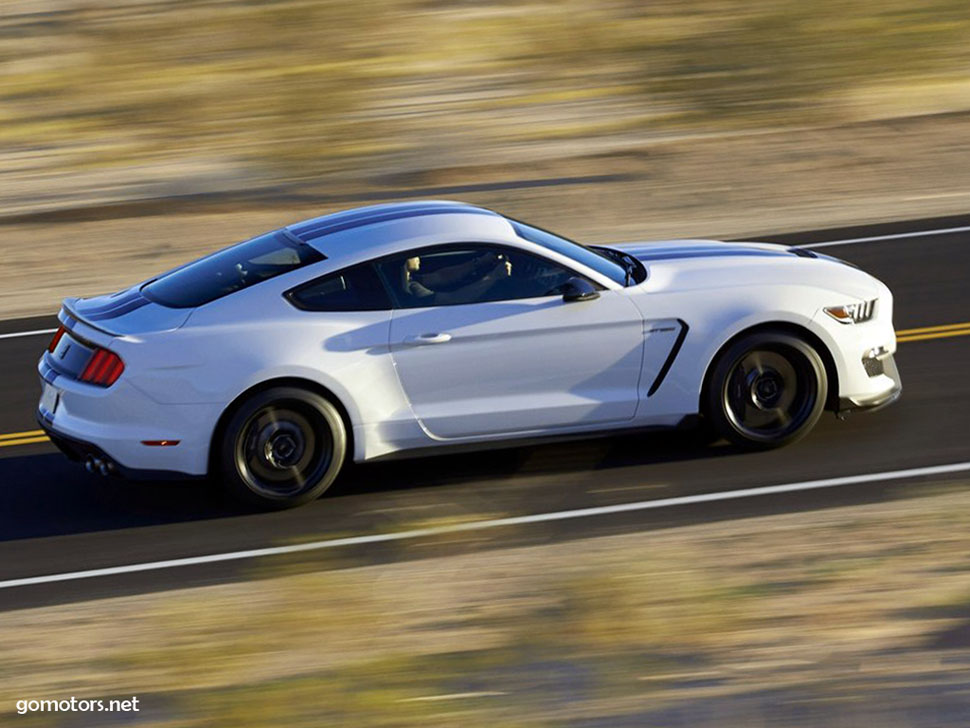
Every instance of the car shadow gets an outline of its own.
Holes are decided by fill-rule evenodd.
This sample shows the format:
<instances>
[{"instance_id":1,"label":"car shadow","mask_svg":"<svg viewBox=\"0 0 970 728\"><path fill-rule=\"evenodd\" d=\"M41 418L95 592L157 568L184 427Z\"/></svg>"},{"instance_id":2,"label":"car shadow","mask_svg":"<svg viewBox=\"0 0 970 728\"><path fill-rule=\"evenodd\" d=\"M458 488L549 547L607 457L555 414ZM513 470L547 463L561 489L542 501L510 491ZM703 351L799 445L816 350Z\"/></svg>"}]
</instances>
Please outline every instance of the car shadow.
<instances>
[{"instance_id":1,"label":"car shadow","mask_svg":"<svg viewBox=\"0 0 970 728\"><path fill-rule=\"evenodd\" d=\"M370 492L384 492L422 486L459 485L466 482L503 480L532 476L568 474L685 460L698 460L738 453L737 449L726 444L708 445L696 431L672 431L634 432L606 437L572 438L539 444L502 446L470 452L434 453L427 457L402 457L353 466L336 482L324 497L333 498Z\"/></svg>"},{"instance_id":2,"label":"car shadow","mask_svg":"<svg viewBox=\"0 0 970 728\"><path fill-rule=\"evenodd\" d=\"M231 516L245 511L228 502L207 481L138 482L89 474L77 464L57 452L0 458L0 541L91 532Z\"/></svg>"},{"instance_id":3,"label":"car shadow","mask_svg":"<svg viewBox=\"0 0 970 728\"><path fill-rule=\"evenodd\" d=\"M0 458L0 542L250 515L253 510L224 497L217 483L210 480L136 481L91 475L56 452ZM467 483L512 479L525 476L575 473L682 460L707 459L737 452L727 445L707 446L692 432L664 432L589 439L360 464L349 467L321 499L339 501L382 492L401 491L415 487L460 486Z\"/></svg>"}]
</instances>

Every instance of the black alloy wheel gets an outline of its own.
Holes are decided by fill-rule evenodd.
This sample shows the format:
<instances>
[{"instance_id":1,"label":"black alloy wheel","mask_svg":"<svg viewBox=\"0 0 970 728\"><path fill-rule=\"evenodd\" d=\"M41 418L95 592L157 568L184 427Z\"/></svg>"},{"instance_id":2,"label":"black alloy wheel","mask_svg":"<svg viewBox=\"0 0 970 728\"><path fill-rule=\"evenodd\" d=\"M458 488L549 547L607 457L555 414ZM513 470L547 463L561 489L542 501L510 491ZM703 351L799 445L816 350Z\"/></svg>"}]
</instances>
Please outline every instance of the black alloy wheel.
<instances>
[{"instance_id":1,"label":"black alloy wheel","mask_svg":"<svg viewBox=\"0 0 970 728\"><path fill-rule=\"evenodd\" d=\"M233 495L265 508L281 509L300 505L318 497L333 483L343 464L347 447L346 429L339 412L330 401L316 393L294 387L280 387L261 391L243 403L231 416L222 439L221 461L225 484Z\"/></svg>"},{"instance_id":2,"label":"black alloy wheel","mask_svg":"<svg viewBox=\"0 0 970 728\"><path fill-rule=\"evenodd\" d=\"M785 332L762 331L745 336L728 347L717 360L707 394L707 410L712 423L719 434L735 444L754 449L766 449L786 445L803 437L814 427L821 415L827 398L827 379L824 365L817 351L805 341Z\"/></svg>"}]
</instances>

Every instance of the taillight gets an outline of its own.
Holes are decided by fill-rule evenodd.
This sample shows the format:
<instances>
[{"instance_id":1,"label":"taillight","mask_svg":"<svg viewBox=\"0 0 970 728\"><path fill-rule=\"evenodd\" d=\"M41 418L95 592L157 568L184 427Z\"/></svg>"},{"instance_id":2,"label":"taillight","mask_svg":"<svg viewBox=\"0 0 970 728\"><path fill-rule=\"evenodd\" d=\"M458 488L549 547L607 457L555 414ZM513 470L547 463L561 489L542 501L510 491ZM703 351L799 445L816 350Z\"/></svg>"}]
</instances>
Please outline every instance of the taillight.
<instances>
[{"instance_id":1,"label":"taillight","mask_svg":"<svg viewBox=\"0 0 970 728\"><path fill-rule=\"evenodd\" d=\"M105 387L111 387L124 371L124 363L116 354L106 349L97 348L80 376L78 380Z\"/></svg>"},{"instance_id":2,"label":"taillight","mask_svg":"<svg viewBox=\"0 0 970 728\"><path fill-rule=\"evenodd\" d=\"M53 353L62 337L66 331L66 329L63 325L58 328L51 341L48 347L48 352Z\"/></svg>"}]
</instances>

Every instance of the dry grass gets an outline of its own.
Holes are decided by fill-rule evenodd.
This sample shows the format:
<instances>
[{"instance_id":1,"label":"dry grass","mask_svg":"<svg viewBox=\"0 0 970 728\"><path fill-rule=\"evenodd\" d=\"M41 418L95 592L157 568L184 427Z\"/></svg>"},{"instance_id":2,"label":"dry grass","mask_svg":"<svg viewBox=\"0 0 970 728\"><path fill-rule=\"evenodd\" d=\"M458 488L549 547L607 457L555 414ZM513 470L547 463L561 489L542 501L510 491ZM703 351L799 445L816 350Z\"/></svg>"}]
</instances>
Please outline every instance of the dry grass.
<instances>
[{"instance_id":1,"label":"dry grass","mask_svg":"<svg viewBox=\"0 0 970 728\"><path fill-rule=\"evenodd\" d=\"M946 214L965 209L970 197L970 168L965 159L966 116L947 116L898 121L885 121L836 128L684 139L622 152L551 160L520 167L496 164L444 168L344 190L365 195L395 197L392 190L500 181L617 173L630 176L622 181L460 193L457 197L497 209L581 240L599 242L699 236L761 236L772 233ZM256 205L232 200L189 209L164 199L146 205L152 215L74 222L0 225L0 318L51 313L67 295L93 295L120 289L201 254L283 224L345 207L351 203L326 200L331 191L325 186L307 184L303 191L311 201L319 193L321 202L275 200Z\"/></svg>"},{"instance_id":2,"label":"dry grass","mask_svg":"<svg viewBox=\"0 0 970 728\"><path fill-rule=\"evenodd\" d=\"M591 240L777 232L901 216L920 217L963 210L970 195L965 116L903 121L898 118L970 110L968 7L962 0L791 3L786 0L660 2L376 0L367 4L345 0L206 0L194 3L9 0L0 19L0 218L32 213L39 224L0 227L0 317L49 313L64 295L90 295L120 288L194 255L295 219L341 207L355 199L393 198L410 189L622 173L630 181L458 194ZM46 212L92 208L100 222L51 225ZM153 216L121 220L138 200ZM186 207L186 194L202 207Z\"/></svg>"},{"instance_id":3,"label":"dry grass","mask_svg":"<svg viewBox=\"0 0 970 728\"><path fill-rule=\"evenodd\" d=\"M970 618L970 563L967 537L970 499L964 492L948 492L919 499L522 548L438 557L381 566L276 576L252 582L6 613L0 616L0 643L4 644L0 705L27 696L162 695L169 726L376 725L550 725L597 716L618 723L622 717L709 703L731 709L766 690L831 710L847 699L866 715L876 716L893 701L906 710L923 709L930 725L935 707L924 695L958 681L970 644L960 631ZM918 725L895 716L888 725Z\"/></svg>"},{"instance_id":4,"label":"dry grass","mask_svg":"<svg viewBox=\"0 0 970 728\"><path fill-rule=\"evenodd\" d=\"M64 1L54 5L24 0L14 2L2 27L4 139L14 145L48 144L63 151L95 145L79 164L117 164L116 148L126 161L178 157L224 157L277 171L276 177L335 170L334 163L411 150L426 158L457 134L472 148L515 136L521 123L543 138L581 121L615 122L638 108L642 126L663 130L698 123L708 128L804 123L807 115L826 124L847 119L846 89L963 77L970 55L965 42L970 16L961 0L934 0L916 5L901 0L799 4L778 0L738 3L715 0L592 3L587 0L475 3L386 0L364 4L341 0L297 0L130 3ZM591 128L582 126L571 136L589 141Z\"/></svg>"},{"instance_id":5,"label":"dry grass","mask_svg":"<svg viewBox=\"0 0 970 728\"><path fill-rule=\"evenodd\" d=\"M348 0L286 0L131 3L13 0L0 20L0 150L5 188L0 198L6 212L109 200L295 185L325 177L331 187L357 186L364 177L485 163L507 165L637 147L658 138L706 132L838 124L862 118L966 110L970 105L966 76L970 14L962 0L935 0L915 5L902 0L797 4L785 0L597 3L586 0L469 3L392 0L359 3Z\"/></svg>"}]
</instances>

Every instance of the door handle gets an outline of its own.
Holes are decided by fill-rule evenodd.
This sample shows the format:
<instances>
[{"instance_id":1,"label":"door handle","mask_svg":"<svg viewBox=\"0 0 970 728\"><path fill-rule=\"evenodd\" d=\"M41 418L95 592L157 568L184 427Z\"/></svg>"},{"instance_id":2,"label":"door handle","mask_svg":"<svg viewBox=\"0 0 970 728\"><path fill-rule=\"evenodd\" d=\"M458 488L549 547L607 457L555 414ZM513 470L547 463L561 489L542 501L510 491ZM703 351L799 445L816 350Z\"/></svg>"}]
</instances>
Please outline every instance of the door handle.
<instances>
[{"instance_id":1,"label":"door handle","mask_svg":"<svg viewBox=\"0 0 970 728\"><path fill-rule=\"evenodd\" d=\"M440 344L449 342L452 338L450 334L446 333L426 333L407 337L405 342L418 345L431 344Z\"/></svg>"}]
</instances>

